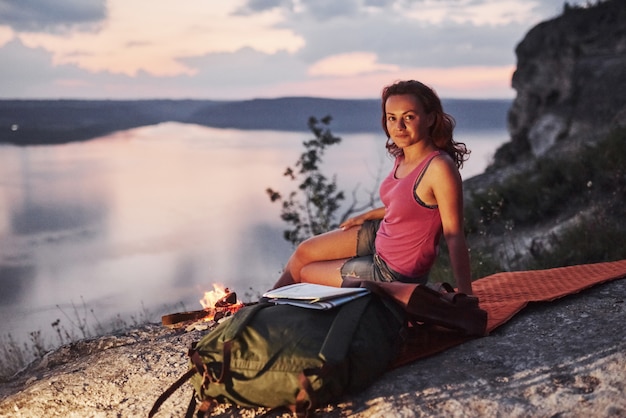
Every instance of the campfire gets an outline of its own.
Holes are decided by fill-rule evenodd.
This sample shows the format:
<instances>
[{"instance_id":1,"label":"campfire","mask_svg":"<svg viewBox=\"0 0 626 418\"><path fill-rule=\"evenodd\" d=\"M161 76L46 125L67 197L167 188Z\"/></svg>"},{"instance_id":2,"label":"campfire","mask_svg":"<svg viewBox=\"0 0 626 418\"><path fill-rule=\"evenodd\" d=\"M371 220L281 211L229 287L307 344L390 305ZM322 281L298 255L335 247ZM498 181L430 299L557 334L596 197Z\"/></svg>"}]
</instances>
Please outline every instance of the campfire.
<instances>
[{"instance_id":1,"label":"campfire","mask_svg":"<svg viewBox=\"0 0 626 418\"><path fill-rule=\"evenodd\" d=\"M203 298L199 301L203 309L194 311L182 312L162 316L162 324L170 328L185 328L187 331L208 329L224 318L228 317L246 305L238 300L235 292L230 291L228 288L215 284L213 284L214 290L205 292Z\"/></svg>"}]
</instances>

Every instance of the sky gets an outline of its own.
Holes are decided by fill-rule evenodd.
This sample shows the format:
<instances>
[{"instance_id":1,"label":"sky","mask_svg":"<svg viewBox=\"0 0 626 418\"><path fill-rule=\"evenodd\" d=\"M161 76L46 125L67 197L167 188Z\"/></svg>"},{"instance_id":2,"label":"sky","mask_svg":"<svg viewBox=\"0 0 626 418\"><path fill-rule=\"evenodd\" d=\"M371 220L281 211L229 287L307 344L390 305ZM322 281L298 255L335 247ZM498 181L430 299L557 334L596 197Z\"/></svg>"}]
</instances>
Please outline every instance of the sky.
<instances>
[{"instance_id":1,"label":"sky","mask_svg":"<svg viewBox=\"0 0 626 418\"><path fill-rule=\"evenodd\" d=\"M231 100L301 96L337 98L377 98L384 86L402 79L416 79L430 85L444 98L514 98L511 79L516 64L515 47L533 26L561 14L565 0L177 0L0 0L0 99L141 99L154 98ZM567 0L570 5L585 5L588 0Z\"/></svg>"}]
</instances>

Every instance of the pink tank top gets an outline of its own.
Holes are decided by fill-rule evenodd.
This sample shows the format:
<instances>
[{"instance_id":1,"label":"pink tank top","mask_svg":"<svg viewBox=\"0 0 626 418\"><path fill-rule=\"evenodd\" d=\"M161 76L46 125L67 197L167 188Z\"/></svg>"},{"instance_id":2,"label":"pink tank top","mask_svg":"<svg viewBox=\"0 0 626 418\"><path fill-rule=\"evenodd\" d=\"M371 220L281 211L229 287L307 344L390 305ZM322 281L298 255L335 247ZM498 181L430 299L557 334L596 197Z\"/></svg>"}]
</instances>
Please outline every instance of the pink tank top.
<instances>
[{"instance_id":1,"label":"pink tank top","mask_svg":"<svg viewBox=\"0 0 626 418\"><path fill-rule=\"evenodd\" d=\"M438 245L442 230L442 223L438 207L428 206L421 202L415 193L415 189L433 158L440 154L440 151L434 151L425 158L409 175L400 179L396 178L395 174L402 157L396 158L393 170L382 182L380 188L380 198L386 209L386 214L380 225L375 242L376 252L388 265L393 270L403 275L415 278L428 273L434 262L438 252Z\"/></svg>"}]
</instances>

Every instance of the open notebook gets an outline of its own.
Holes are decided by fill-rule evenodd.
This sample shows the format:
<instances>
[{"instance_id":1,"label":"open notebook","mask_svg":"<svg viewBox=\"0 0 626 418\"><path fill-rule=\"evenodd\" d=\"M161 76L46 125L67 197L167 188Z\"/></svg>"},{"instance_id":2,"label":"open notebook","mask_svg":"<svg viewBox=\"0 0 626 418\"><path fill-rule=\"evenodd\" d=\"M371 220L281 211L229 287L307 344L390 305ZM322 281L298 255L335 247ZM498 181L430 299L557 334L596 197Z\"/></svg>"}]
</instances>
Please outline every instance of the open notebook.
<instances>
[{"instance_id":1,"label":"open notebook","mask_svg":"<svg viewBox=\"0 0 626 418\"><path fill-rule=\"evenodd\" d=\"M304 283L297 283L268 291L262 295L270 302L277 304L286 304L313 309L330 309L370 293L368 289L362 288L341 288L316 284Z\"/></svg>"}]
</instances>

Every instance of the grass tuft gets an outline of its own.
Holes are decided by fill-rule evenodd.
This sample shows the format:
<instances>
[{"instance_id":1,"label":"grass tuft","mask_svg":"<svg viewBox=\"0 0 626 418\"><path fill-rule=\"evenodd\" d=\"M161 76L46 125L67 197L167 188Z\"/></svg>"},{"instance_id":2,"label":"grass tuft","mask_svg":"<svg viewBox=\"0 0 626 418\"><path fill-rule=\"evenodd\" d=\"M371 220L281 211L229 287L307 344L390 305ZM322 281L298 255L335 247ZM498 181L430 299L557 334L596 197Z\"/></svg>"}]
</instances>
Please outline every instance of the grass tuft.
<instances>
[{"instance_id":1,"label":"grass tuft","mask_svg":"<svg viewBox=\"0 0 626 418\"><path fill-rule=\"evenodd\" d=\"M93 310L88 308L83 298L81 297L82 304L78 306L71 302L71 311L67 312L57 304L57 308L63 319L57 318L51 325L54 337L52 342L46 343L41 330L33 331L28 334L28 340L21 343L17 342L13 335L9 333L0 337L0 382L7 381L14 375L34 361L42 358L47 353L56 348L79 340L108 334L155 321L156 314L149 311L142 301L140 313L133 314L127 319L118 314L106 324L100 323ZM181 301L179 308L172 306L164 306L162 310L164 312L174 309L187 310Z\"/></svg>"}]
</instances>

